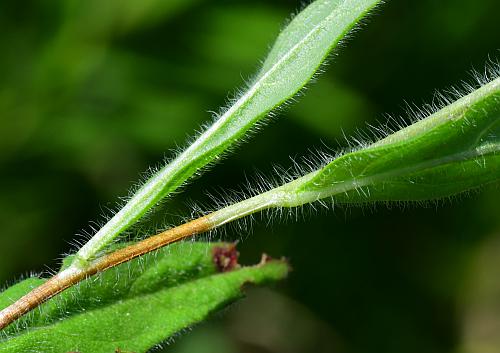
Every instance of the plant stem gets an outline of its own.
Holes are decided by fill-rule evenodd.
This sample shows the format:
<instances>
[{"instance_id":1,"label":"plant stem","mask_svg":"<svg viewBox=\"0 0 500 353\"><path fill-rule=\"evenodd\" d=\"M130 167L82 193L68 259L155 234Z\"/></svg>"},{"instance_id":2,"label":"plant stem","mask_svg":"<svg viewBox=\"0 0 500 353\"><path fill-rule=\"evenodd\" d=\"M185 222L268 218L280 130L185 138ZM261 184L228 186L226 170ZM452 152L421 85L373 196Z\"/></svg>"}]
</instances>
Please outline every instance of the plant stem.
<instances>
[{"instance_id":1,"label":"plant stem","mask_svg":"<svg viewBox=\"0 0 500 353\"><path fill-rule=\"evenodd\" d=\"M212 228L211 224L206 217L202 217L174 228L173 228L134 244L105 255L90 263L90 266L83 269L73 266L67 268L52 277L43 284L33 290L0 312L0 329L4 328L14 321L56 295L68 288L91 276L150 252L182 239L208 230Z\"/></svg>"},{"instance_id":2,"label":"plant stem","mask_svg":"<svg viewBox=\"0 0 500 353\"><path fill-rule=\"evenodd\" d=\"M350 1L322 0L313 2L297 15L281 33L256 78L244 93L207 129L185 150L148 180L131 198L124 207L113 216L75 255L73 264L81 269L87 267L97 254L104 249L162 199L174 191L188 179L213 161L239 140L271 111L293 97L313 76L329 53L347 33L367 12L378 4L380 0L354 0Z\"/></svg>"},{"instance_id":3,"label":"plant stem","mask_svg":"<svg viewBox=\"0 0 500 353\"><path fill-rule=\"evenodd\" d=\"M55 275L46 282L33 290L0 312L0 329L4 328L20 317L66 289L96 274L172 243L210 230L243 217L268 208L279 206L287 196L278 188L226 207L222 209L145 239L141 241L103 256L89 263L85 268L75 267L74 262L67 268Z\"/></svg>"},{"instance_id":4,"label":"plant stem","mask_svg":"<svg viewBox=\"0 0 500 353\"><path fill-rule=\"evenodd\" d=\"M498 106L500 77L428 117L364 149L350 153L336 159L319 169L273 189L229 206L116 251L89 261L78 259L67 268L5 309L0 312L0 329L60 292L93 275L179 240L216 228L246 216L269 208L296 207L328 197L338 197L357 190L362 201L377 201L369 193L365 195L362 188L379 184L385 187L384 200L390 200L390 182L395 180L396 200L418 200L421 195L417 192L425 185L439 178L448 185L455 181L458 185L446 192L451 193L461 192L499 179L500 143L497 136L500 120L500 110ZM387 158L386 167L370 172L367 168L383 158ZM420 153L419 159L405 152L405 143L412 145L412 150ZM433 190L424 196L429 199L448 194ZM459 171L459 175L439 172L442 167ZM419 184L415 184L409 176L419 174ZM356 174L351 173L357 162L362 170ZM425 147L434 143L438 146L426 152ZM406 185L405 193L397 193L401 185ZM464 183L456 179L463 175L468 181ZM455 147L446 151L445 145ZM439 182L437 188L443 189ZM97 248L91 247L92 253ZM342 173L337 177L336 172Z\"/></svg>"}]
</instances>

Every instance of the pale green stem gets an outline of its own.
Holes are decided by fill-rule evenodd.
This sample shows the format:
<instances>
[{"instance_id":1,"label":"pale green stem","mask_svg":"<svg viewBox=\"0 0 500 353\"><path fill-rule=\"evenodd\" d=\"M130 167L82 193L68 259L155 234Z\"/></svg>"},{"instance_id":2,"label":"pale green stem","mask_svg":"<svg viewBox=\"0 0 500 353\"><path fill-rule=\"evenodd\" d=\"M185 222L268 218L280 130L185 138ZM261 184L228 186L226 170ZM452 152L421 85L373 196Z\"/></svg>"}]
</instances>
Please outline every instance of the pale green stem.
<instances>
[{"instance_id":1,"label":"pale green stem","mask_svg":"<svg viewBox=\"0 0 500 353\"><path fill-rule=\"evenodd\" d=\"M399 169L364 178L348 180L344 181L325 189L315 191L299 192L300 188L321 172L321 170L310 173L291 182L261 194L223 208L208 215L208 219L211 224L213 229L247 216L267 209L284 207L289 208L301 206L307 204L364 187L377 182L404 175L417 171L452 162L465 160L479 157L483 155L500 153L500 144L489 144L468 152L458 154L443 158L428 161L411 167Z\"/></svg>"}]
</instances>

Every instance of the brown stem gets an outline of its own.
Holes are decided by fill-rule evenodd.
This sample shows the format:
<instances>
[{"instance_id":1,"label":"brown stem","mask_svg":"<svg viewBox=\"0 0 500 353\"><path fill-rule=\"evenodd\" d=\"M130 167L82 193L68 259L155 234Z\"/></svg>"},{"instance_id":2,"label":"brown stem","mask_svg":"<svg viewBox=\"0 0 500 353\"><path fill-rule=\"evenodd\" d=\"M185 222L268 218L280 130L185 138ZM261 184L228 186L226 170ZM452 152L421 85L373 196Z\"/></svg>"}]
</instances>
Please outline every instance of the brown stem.
<instances>
[{"instance_id":1,"label":"brown stem","mask_svg":"<svg viewBox=\"0 0 500 353\"><path fill-rule=\"evenodd\" d=\"M37 307L49 299L70 287L89 277L105 270L123 263L177 241L209 230L214 227L206 215L205 216L181 225L145 239L141 241L103 256L91 263L90 266L80 269L71 268L63 271L55 275L44 283L19 299L8 307L0 311L0 329L4 328L23 315Z\"/></svg>"}]
</instances>

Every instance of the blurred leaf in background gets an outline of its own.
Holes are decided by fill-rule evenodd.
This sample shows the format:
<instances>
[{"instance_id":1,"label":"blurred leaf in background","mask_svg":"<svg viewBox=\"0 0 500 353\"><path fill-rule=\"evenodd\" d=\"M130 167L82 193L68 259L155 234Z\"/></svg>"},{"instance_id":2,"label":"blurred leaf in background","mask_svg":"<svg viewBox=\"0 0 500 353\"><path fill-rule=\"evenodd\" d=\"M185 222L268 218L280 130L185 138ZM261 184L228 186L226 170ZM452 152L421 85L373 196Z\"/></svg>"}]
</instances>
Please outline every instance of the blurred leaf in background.
<instances>
[{"instance_id":1,"label":"blurred leaf in background","mask_svg":"<svg viewBox=\"0 0 500 353\"><path fill-rule=\"evenodd\" d=\"M496 352L500 346L500 301L500 281L498 281L498 273L500 254L500 236L496 233L491 240L485 241L482 246L478 248L469 270L468 280L460 297L464 308L463 336L461 342L461 348L460 352L467 353L471 352L488 353Z\"/></svg>"},{"instance_id":2,"label":"blurred leaf in background","mask_svg":"<svg viewBox=\"0 0 500 353\"><path fill-rule=\"evenodd\" d=\"M73 248L74 234L90 228L88 222L107 212L148 167L157 164L208 119L257 68L287 16L301 5L295 1L215 1L189 0L20 2L9 0L0 2L0 228L0 281L11 283L23 273L57 267L59 255ZM483 277L476 261L478 253L494 251L500 231L500 190L494 186L457 199L424 205L384 206L342 209L308 216L297 222L277 222L271 228L258 221L251 235L228 231L227 239L243 238L243 262L255 262L264 248L272 255L288 255L295 269L280 292L255 291L246 302L176 340L166 351L173 352L385 352L463 352L477 336L476 302L482 302L481 312L495 312L500 299L476 300L475 293L499 271ZM279 118L223 162L166 203L143 228L152 231L191 213L186 200L207 201L206 191L238 187L257 170L270 171L273 163L290 166L289 156L308 155L308 149L345 147L344 136L384 119L382 114L404 115L404 100L418 104L431 101L433 90L457 84L473 66L480 71L488 57L499 57L498 15L500 8L498 0L422 0L389 1L342 49L325 71L298 102L280 114Z\"/></svg>"}]
</instances>

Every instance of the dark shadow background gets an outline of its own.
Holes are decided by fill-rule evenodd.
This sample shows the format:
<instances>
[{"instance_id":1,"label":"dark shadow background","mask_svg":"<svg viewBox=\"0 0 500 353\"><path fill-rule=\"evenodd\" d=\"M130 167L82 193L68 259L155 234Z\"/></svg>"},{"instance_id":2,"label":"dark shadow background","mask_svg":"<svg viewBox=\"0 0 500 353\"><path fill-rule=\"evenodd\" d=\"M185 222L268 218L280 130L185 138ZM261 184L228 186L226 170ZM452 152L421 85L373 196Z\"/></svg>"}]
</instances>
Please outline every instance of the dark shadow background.
<instances>
[{"instance_id":1,"label":"dark shadow background","mask_svg":"<svg viewBox=\"0 0 500 353\"><path fill-rule=\"evenodd\" d=\"M24 274L56 268L61 254L71 251L78 230L90 230L89 220L98 220L138 179L139 173L160 162L200 126L255 71L288 15L300 7L299 1L107 0L37 2L8 0L0 3L0 282L11 283ZM257 222L251 235L228 231L224 239L241 239L242 263L257 262L263 250L273 256L288 256L294 269L289 279L274 290L252 290L248 299L183 336L165 350L169 352L228 352L257 353L332 352L373 353L494 352L500 350L500 222L499 187L494 185L459 198L426 205L384 206L339 209L307 215L297 222ZM445 88L467 78L472 67L481 72L488 57L498 58L500 45L498 22L500 3L496 0L394 0L381 7L346 44L302 99L282 113L279 118L157 211L150 227L160 227L190 213L187 200L207 201L206 191L239 187L257 171L270 172L273 164L290 165L289 156L307 156L309 149L345 146L342 131L347 135L385 118L383 114L405 115L404 100L418 104L431 101L434 89Z\"/></svg>"}]
</instances>

